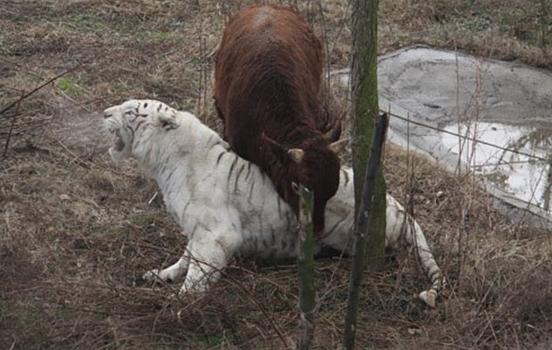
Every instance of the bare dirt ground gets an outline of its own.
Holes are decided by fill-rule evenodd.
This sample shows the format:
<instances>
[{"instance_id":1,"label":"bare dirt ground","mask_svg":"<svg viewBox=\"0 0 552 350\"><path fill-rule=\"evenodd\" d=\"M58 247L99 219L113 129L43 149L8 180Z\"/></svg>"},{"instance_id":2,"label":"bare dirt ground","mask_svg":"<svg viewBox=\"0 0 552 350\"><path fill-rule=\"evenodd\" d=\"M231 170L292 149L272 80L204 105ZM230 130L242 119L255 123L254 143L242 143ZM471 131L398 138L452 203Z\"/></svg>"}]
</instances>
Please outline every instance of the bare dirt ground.
<instances>
[{"instance_id":1,"label":"bare dirt ground","mask_svg":"<svg viewBox=\"0 0 552 350\"><path fill-rule=\"evenodd\" d=\"M167 214L159 197L151 200L157 188L129 163L115 168L106 153L108 138L101 130L101 109L129 98L155 98L195 113L210 126L217 127L211 102L212 56L227 17L247 1L214 1L0 0L0 348L11 349L280 349L295 336L297 328L297 275L295 266L259 266L250 261L235 261L208 295L180 301L168 298L179 286L170 284L152 288L134 282L146 270L172 263L183 249L184 240ZM552 342L552 243L549 233L519 228L494 211L487 196L474 185L469 176L452 176L427 161L389 146L386 152L386 170L389 190L404 203L411 203L416 217L433 244L450 286L432 311L412 297L428 284L410 252L391 256L384 270L365 273L357 342L360 348L550 348ZM380 5L380 53L420 42L488 57L520 61L546 68L552 67L549 38L551 26L549 1L381 0ZM318 309L315 340L316 348L335 349L340 343L350 267L350 260L329 259L317 262ZM345 0L335 1L298 1L300 8L326 43L330 68L346 68L350 51L350 10ZM5 111L10 104L54 76L67 73ZM334 89L337 106L347 106L345 93Z\"/></svg>"}]
</instances>

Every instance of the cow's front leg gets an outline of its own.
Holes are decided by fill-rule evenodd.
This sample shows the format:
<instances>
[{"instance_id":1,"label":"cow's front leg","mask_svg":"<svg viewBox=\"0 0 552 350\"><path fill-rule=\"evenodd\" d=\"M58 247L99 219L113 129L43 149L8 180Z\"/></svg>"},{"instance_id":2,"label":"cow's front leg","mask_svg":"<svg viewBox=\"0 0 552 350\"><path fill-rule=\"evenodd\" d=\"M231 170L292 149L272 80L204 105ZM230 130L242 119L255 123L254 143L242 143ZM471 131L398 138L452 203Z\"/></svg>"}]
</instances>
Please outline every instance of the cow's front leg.
<instances>
[{"instance_id":1,"label":"cow's front leg","mask_svg":"<svg viewBox=\"0 0 552 350\"><path fill-rule=\"evenodd\" d=\"M227 231L221 234L215 233L209 230L203 234L196 232L192 240L188 243L188 251L190 255L187 275L179 294L183 294L192 292L202 292L206 291L209 285L217 281L220 276L221 271L228 263L239 247L241 239L237 233Z\"/></svg>"}]
</instances>

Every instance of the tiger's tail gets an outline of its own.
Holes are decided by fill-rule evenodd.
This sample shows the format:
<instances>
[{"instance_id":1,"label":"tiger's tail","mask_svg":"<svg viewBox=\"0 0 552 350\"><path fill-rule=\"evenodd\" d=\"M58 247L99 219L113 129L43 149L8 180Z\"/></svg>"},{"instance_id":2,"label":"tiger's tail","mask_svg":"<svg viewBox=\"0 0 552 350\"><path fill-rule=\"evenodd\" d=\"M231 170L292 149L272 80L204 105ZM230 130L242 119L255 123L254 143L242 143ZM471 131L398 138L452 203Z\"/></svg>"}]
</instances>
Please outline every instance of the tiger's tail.
<instances>
[{"instance_id":1,"label":"tiger's tail","mask_svg":"<svg viewBox=\"0 0 552 350\"><path fill-rule=\"evenodd\" d=\"M416 221L411 216L407 214L401 204L397 202L394 198L388 195L387 198L387 227L386 242L388 246L392 247L397 245L401 239L405 240L407 244L415 249L418 260L424 272L432 284L430 288L419 293L418 296L423 302L431 307L435 307L436 299L440 291L444 288L445 284L444 277L440 268L436 262L422 230Z\"/></svg>"}]
</instances>

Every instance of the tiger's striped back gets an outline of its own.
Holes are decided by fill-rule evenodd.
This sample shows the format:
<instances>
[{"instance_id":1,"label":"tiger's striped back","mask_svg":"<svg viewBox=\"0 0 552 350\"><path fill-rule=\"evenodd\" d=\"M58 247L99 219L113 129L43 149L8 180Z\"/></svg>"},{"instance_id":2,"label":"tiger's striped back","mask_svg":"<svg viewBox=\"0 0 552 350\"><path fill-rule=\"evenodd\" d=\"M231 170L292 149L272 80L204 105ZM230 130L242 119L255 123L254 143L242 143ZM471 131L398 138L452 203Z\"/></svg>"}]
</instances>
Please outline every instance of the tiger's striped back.
<instances>
[{"instance_id":1,"label":"tiger's striped back","mask_svg":"<svg viewBox=\"0 0 552 350\"><path fill-rule=\"evenodd\" d=\"M236 254L263 258L280 259L296 257L298 246L295 215L287 203L281 199L269 178L255 165L237 156L219 136L190 113L177 111L158 101L142 101L132 100L122 105L111 108L105 111L107 128L120 137L124 144L123 151L128 148L126 155L137 159L146 173L155 179L161 190L167 208L188 238L187 256L204 262L189 265L183 290L198 285L205 289L206 271L224 268L231 257ZM387 195L387 213L386 246L395 247L402 240L414 247L422 266L433 286L419 295L427 304L434 305L437 293L442 287L442 272L436 263L420 226L407 215L403 207L392 197ZM354 204L353 175L351 169L343 167L340 172L340 184L336 195L328 202L324 236L318 241L315 250L317 254L324 245L346 253L351 253ZM175 271L183 270L174 266L169 267ZM209 282L217 277L208 277Z\"/></svg>"}]
</instances>

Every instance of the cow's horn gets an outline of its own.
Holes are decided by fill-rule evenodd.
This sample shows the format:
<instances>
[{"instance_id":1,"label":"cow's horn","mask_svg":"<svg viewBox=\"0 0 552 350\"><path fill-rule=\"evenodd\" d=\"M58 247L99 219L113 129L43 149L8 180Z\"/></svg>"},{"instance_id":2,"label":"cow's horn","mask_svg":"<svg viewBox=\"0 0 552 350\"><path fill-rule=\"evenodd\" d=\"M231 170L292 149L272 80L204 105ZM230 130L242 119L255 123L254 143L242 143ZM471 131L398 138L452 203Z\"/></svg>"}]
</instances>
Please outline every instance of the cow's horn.
<instances>
[{"instance_id":1,"label":"cow's horn","mask_svg":"<svg viewBox=\"0 0 552 350\"><path fill-rule=\"evenodd\" d=\"M297 164L301 164L303 160L304 156L304 152L302 149L298 148L291 148L293 149L289 149L287 152L291 159Z\"/></svg>"}]
</instances>

